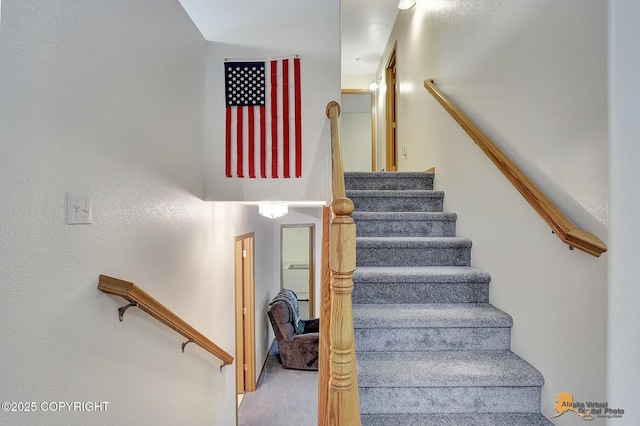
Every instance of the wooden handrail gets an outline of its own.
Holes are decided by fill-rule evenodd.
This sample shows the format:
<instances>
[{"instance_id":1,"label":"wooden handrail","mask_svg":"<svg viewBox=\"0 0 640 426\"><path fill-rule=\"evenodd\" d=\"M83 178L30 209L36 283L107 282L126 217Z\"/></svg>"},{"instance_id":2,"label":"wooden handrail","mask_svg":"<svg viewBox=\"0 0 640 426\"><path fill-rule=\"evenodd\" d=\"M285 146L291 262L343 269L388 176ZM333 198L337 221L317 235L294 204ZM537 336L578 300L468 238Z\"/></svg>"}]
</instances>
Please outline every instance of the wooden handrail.
<instances>
[{"instance_id":1,"label":"wooden handrail","mask_svg":"<svg viewBox=\"0 0 640 426\"><path fill-rule=\"evenodd\" d=\"M571 248L577 248L594 256L599 257L602 253L607 251L606 245L596 236L580 229L554 205L552 201L502 152L479 128L436 87L432 79L424 81L424 86L476 143L537 212L548 224L556 235Z\"/></svg>"},{"instance_id":2,"label":"wooden handrail","mask_svg":"<svg viewBox=\"0 0 640 426\"><path fill-rule=\"evenodd\" d=\"M350 216L354 209L354 203L346 195L338 126L339 104L334 101L327 105L327 115L330 121L331 131L332 175L333 199L331 205L333 216L330 225L329 246L330 250L329 257L330 274L331 278L330 319L329 394L328 392L327 414L328 426L357 426L361 424L359 402L352 306L353 274L356 264L356 234L354 221ZM319 406L319 412L325 408ZM319 398L319 405L324 402Z\"/></svg>"},{"instance_id":3,"label":"wooden handrail","mask_svg":"<svg viewBox=\"0 0 640 426\"><path fill-rule=\"evenodd\" d=\"M105 293L119 296L129 301L131 303L122 307L119 310L121 321L125 310L130 306L136 306L142 310L188 339L182 346L183 351L186 344L192 341L223 361L221 368L232 363L235 358L215 344L163 305L133 283L104 275L100 275L99 280L98 289Z\"/></svg>"},{"instance_id":4,"label":"wooden handrail","mask_svg":"<svg viewBox=\"0 0 640 426\"><path fill-rule=\"evenodd\" d=\"M344 198L346 197L344 178L344 174L340 142L339 131L338 118L340 114L340 106L336 101L332 101L327 105L326 110L327 116L330 120L331 138L332 170L332 187L333 199Z\"/></svg>"}]
</instances>

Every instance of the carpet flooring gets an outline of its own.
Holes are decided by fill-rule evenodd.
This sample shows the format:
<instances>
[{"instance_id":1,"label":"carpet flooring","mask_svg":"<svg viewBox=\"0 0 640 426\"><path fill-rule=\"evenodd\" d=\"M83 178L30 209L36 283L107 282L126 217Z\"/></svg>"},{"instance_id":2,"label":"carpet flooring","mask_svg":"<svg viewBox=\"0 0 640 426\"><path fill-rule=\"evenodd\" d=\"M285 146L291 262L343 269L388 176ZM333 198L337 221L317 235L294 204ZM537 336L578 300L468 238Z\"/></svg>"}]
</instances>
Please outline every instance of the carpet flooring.
<instances>
[{"instance_id":1,"label":"carpet flooring","mask_svg":"<svg viewBox=\"0 0 640 426\"><path fill-rule=\"evenodd\" d=\"M277 344L274 340L266 361L255 392L246 393L238 412L238 426L282 426L286 425L307 426L317 426L318 371L285 370L280 362Z\"/></svg>"},{"instance_id":2,"label":"carpet flooring","mask_svg":"<svg viewBox=\"0 0 640 426\"><path fill-rule=\"evenodd\" d=\"M353 317L362 426L551 426L550 422L540 412L540 394L544 380L540 372L510 350L512 317L489 304L490 275L471 266L471 240L456 235L457 214L444 211L444 192L433 189L434 174L421 172L367 173L345 173L346 194L354 203L353 219L356 225L356 268L353 279Z\"/></svg>"}]
</instances>

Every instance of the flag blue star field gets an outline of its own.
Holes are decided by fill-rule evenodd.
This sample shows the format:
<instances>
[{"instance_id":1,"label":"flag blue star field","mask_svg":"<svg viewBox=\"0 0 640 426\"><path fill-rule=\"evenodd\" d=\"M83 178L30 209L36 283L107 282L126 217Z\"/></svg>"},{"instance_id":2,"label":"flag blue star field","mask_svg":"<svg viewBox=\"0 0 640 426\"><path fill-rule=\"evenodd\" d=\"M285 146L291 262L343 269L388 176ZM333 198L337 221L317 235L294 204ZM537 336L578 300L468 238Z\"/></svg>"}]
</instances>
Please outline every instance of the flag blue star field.
<instances>
[{"instance_id":1,"label":"flag blue star field","mask_svg":"<svg viewBox=\"0 0 640 426\"><path fill-rule=\"evenodd\" d=\"M302 147L300 73L300 59L296 57L284 59L261 61L225 62L226 143L225 172L227 177L274 178L282 177L287 178L294 176L298 179L302 174Z\"/></svg>"}]
</instances>

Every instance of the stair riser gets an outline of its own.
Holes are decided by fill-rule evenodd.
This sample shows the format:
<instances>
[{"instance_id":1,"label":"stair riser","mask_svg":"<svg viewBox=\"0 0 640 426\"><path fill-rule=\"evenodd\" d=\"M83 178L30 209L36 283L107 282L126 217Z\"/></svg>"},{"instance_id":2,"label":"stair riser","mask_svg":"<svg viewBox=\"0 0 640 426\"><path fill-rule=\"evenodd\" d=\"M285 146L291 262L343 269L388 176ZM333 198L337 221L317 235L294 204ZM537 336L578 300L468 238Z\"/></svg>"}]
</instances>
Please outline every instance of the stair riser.
<instances>
[{"instance_id":1,"label":"stair riser","mask_svg":"<svg viewBox=\"0 0 640 426\"><path fill-rule=\"evenodd\" d=\"M373 351L428 351L451 350L510 350L510 328L491 328L487 327L475 328L371 328L364 329L358 328L355 323L356 352Z\"/></svg>"},{"instance_id":2,"label":"stair riser","mask_svg":"<svg viewBox=\"0 0 640 426\"><path fill-rule=\"evenodd\" d=\"M470 413L458 414L415 414L411 415L403 414L373 415L361 415L361 426L553 426L553 424L541 414L527 413L502 413L480 414Z\"/></svg>"},{"instance_id":3,"label":"stair riser","mask_svg":"<svg viewBox=\"0 0 640 426\"><path fill-rule=\"evenodd\" d=\"M357 247L356 252L356 266L386 267L407 266L470 266L470 247L411 247L403 248L399 247L391 248L369 248Z\"/></svg>"},{"instance_id":4,"label":"stair riser","mask_svg":"<svg viewBox=\"0 0 640 426\"><path fill-rule=\"evenodd\" d=\"M443 387L421 388L360 388L360 409L362 414L398 414L407 413L411 414L424 413L486 413L507 412L540 413L540 387L503 387Z\"/></svg>"},{"instance_id":5,"label":"stair riser","mask_svg":"<svg viewBox=\"0 0 640 426\"><path fill-rule=\"evenodd\" d=\"M404 197L363 197L347 194L347 195L354 203L355 211L362 212L443 212L443 198L439 197L422 197L418 198Z\"/></svg>"},{"instance_id":6,"label":"stair riser","mask_svg":"<svg viewBox=\"0 0 640 426\"><path fill-rule=\"evenodd\" d=\"M489 283L387 283L355 282L352 296L353 303L366 304L376 303L395 304L430 303L489 303Z\"/></svg>"},{"instance_id":7,"label":"stair riser","mask_svg":"<svg viewBox=\"0 0 640 426\"><path fill-rule=\"evenodd\" d=\"M381 237L456 237L456 220L413 221L391 220L356 220L356 236Z\"/></svg>"},{"instance_id":8,"label":"stair riser","mask_svg":"<svg viewBox=\"0 0 640 426\"><path fill-rule=\"evenodd\" d=\"M401 178L391 175L380 175L368 177L356 177L345 173L345 187L349 190L433 190L433 175L407 176Z\"/></svg>"}]
</instances>

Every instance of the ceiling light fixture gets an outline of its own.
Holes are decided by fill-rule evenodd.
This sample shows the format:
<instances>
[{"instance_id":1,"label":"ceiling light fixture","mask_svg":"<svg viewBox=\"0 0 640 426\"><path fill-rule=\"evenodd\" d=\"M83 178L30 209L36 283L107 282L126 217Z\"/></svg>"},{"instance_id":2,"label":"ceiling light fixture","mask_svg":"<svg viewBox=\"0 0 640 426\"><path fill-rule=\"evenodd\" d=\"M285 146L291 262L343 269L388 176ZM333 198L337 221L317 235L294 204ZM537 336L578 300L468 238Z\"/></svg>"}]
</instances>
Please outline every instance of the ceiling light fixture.
<instances>
[{"instance_id":1,"label":"ceiling light fixture","mask_svg":"<svg viewBox=\"0 0 640 426\"><path fill-rule=\"evenodd\" d=\"M281 202L263 202L259 204L259 214L274 220L287 214L288 214L288 204Z\"/></svg>"},{"instance_id":2,"label":"ceiling light fixture","mask_svg":"<svg viewBox=\"0 0 640 426\"><path fill-rule=\"evenodd\" d=\"M405 9L409 9L415 6L416 2L416 0L400 0L398 4L398 9L405 10Z\"/></svg>"}]
</instances>

